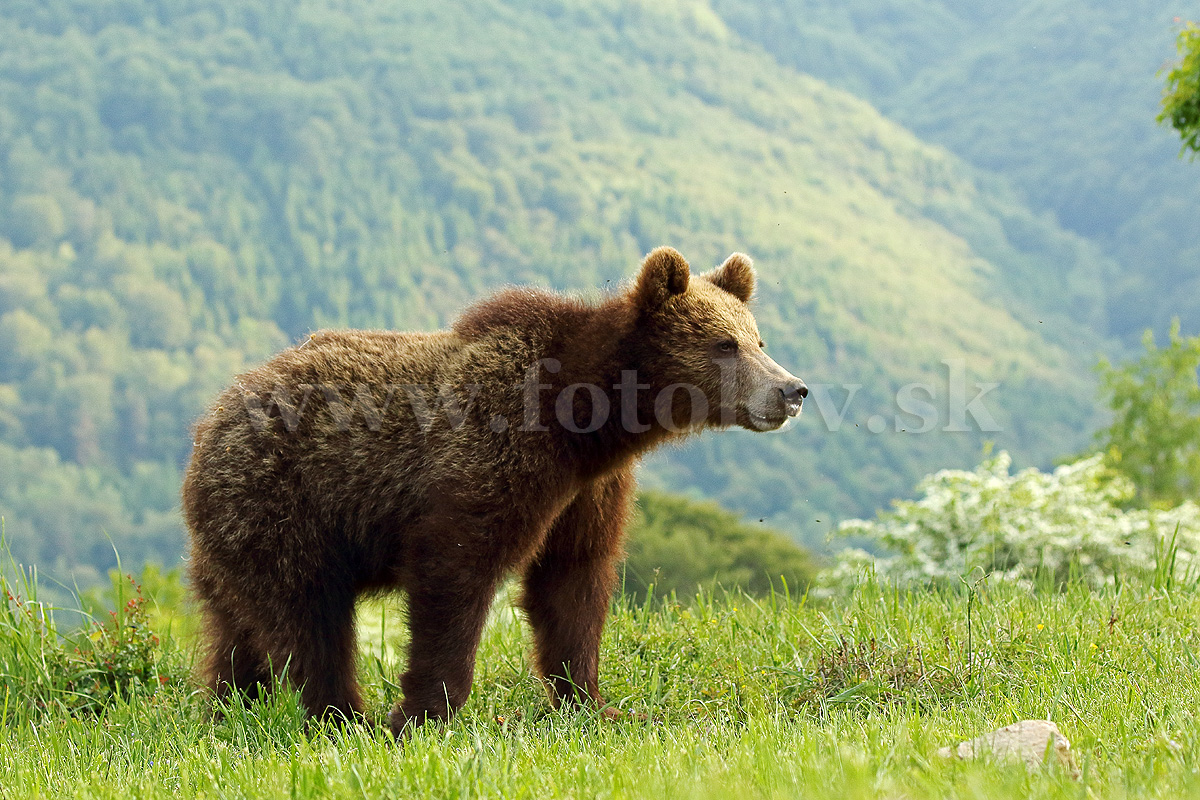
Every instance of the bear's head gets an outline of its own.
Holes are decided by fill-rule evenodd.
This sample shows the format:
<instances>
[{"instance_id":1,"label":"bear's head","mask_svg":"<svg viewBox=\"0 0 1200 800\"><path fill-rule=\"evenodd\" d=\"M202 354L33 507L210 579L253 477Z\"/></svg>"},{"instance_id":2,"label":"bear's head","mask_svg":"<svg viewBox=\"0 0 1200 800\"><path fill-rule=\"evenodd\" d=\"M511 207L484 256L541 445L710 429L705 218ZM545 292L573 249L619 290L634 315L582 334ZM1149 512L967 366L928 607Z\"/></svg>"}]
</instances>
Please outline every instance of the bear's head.
<instances>
[{"instance_id":1,"label":"bear's head","mask_svg":"<svg viewBox=\"0 0 1200 800\"><path fill-rule=\"evenodd\" d=\"M748 304L756 284L751 259L737 252L711 272L692 276L688 262L672 247L658 247L646 257L629 297L636 310L638 376L652 391L658 423L676 430L735 424L751 430L775 430L799 413L808 391L803 381L788 372L768 356Z\"/></svg>"}]
</instances>

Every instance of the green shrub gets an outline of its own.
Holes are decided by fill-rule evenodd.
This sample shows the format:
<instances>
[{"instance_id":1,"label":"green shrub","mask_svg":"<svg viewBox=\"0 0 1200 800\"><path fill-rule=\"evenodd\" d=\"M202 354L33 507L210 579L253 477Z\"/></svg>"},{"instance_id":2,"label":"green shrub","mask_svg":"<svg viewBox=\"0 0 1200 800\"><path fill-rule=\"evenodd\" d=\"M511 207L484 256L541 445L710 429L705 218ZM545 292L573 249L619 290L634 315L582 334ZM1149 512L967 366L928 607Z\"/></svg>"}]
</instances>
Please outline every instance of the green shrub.
<instances>
[{"instance_id":1,"label":"green shrub","mask_svg":"<svg viewBox=\"0 0 1200 800\"><path fill-rule=\"evenodd\" d=\"M817 572L811 554L778 532L759 524L750 523L713 502L698 502L660 493L648 492L639 495L637 516L629 537L628 557L624 567L625 593L644 600L652 585L654 595L661 596L675 592L681 598L690 598L701 587L717 584L727 588L739 587L751 595L766 595L772 590L803 594Z\"/></svg>"},{"instance_id":2,"label":"green shrub","mask_svg":"<svg viewBox=\"0 0 1200 800\"><path fill-rule=\"evenodd\" d=\"M1194 22L1187 22L1177 35L1177 49L1181 59L1167 74L1167 80L1162 99L1162 110L1158 117L1159 122L1167 122L1178 132L1182 140L1184 152L1191 150L1193 155L1200 152L1200 27Z\"/></svg>"},{"instance_id":3,"label":"green shrub","mask_svg":"<svg viewBox=\"0 0 1200 800\"><path fill-rule=\"evenodd\" d=\"M38 599L36 572L17 569L15 581L0 575L0 692L3 698L5 720L42 712L101 713L116 700L147 699L168 685L174 686L186 680L186 668L174 653L167 653L160 638L149 624L147 602L138 583L126 575L117 607L77 629L65 630L55 622L55 607Z\"/></svg>"},{"instance_id":4,"label":"green shrub","mask_svg":"<svg viewBox=\"0 0 1200 800\"><path fill-rule=\"evenodd\" d=\"M873 568L881 578L903 584L955 583L975 573L1028 584L1047 578L1060 585L1075 577L1093 585L1111 583L1122 575L1139 574L1165 583L1193 564L1200 549L1200 508L1190 502L1168 510L1124 509L1136 492L1131 481L1105 466L1103 455L1095 455L1046 473L1032 468L1010 475L1011 458L1004 451L983 462L975 471L944 470L926 478L917 488L924 496L917 500L895 502L895 509L873 521L849 520L840 525L840 534L857 538L882 556L854 548L841 552L837 565L821 577L827 585L848 587L858 582L864 570Z\"/></svg>"},{"instance_id":5,"label":"green shrub","mask_svg":"<svg viewBox=\"0 0 1200 800\"><path fill-rule=\"evenodd\" d=\"M1167 345L1159 348L1150 329L1143 336L1145 352L1140 358L1115 367L1106 360L1099 363L1102 384L1113 419L1109 427L1099 432L1098 439L1110 465L1134 483L1139 504L1159 508L1175 506L1187 499L1200 499L1200 336L1183 338L1178 318L1172 324Z\"/></svg>"}]
</instances>

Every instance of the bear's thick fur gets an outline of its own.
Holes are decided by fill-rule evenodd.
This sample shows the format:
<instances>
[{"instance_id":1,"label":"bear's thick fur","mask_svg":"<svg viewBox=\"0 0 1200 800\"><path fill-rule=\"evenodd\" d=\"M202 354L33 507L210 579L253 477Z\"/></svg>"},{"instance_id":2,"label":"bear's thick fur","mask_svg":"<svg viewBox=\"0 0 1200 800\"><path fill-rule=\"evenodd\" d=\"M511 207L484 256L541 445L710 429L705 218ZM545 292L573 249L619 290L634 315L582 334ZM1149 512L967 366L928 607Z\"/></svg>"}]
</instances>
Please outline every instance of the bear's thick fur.
<instances>
[{"instance_id":1,"label":"bear's thick fur","mask_svg":"<svg viewBox=\"0 0 1200 800\"><path fill-rule=\"evenodd\" d=\"M219 693L262 691L281 675L298 687L310 715L362 713L354 666L354 605L361 594L401 588L407 593L411 645L391 729L451 715L468 699L479 638L497 585L507 573L518 572L523 582L522 605L533 631L537 671L547 680L553 701L603 703L598 686L599 646L634 486L633 467L638 456L662 442L708 426L780 427L800 410L805 385L766 357L747 303L755 285L750 260L738 253L707 275L693 277L682 255L663 247L648 255L629 289L591 303L539 291L512 289L471 307L450 330L433 333L323 331L238 378L199 422L183 489L183 508L191 538L190 577L205 618L207 682Z\"/></svg>"}]
</instances>

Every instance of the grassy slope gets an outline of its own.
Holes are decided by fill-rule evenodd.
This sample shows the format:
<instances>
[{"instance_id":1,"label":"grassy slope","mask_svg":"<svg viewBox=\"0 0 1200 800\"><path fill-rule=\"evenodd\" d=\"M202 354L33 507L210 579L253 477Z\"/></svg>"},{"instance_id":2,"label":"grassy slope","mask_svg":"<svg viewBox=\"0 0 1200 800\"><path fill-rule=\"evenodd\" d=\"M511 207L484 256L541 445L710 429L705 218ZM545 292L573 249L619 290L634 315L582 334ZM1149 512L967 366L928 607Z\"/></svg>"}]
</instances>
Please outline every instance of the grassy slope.
<instances>
[{"instance_id":1,"label":"grassy slope","mask_svg":"<svg viewBox=\"0 0 1200 800\"><path fill-rule=\"evenodd\" d=\"M160 476L152 494L164 514L192 415L240 361L318 325L425 328L444 323L463 303L507 281L531 282L578 290L623 281L651 245L673 242L703 267L740 248L757 257L763 278L757 312L773 355L813 384L863 384L840 434L827 434L813 414L783 436L728 433L652 461L649 483L713 497L811 541L836 517L869 512L934 468L974 462L984 438L1038 464L1079 446L1089 424L1091 387L1086 368L1097 345L1087 331L1102 312L1095 284L1103 262L1089 247L1026 211L1002 188L880 116L861 100L786 68L729 32L703 3L508 4L494 0L430 8L312 2L278 15L265 0L227 8L217 4L99 6L74 0L58 6L17 3L6 21L0 140L11 147L7 191L42 202L49 195L67 212L70 249L51 239L0 257L22 292L9 301L28 313L10 330L39 332L38 344L5 387L14 446L55 448L64 462L87 456L98 485L115 471ZM971 380L1002 382L990 406L1004 430L997 434L866 434L866 419L879 412L892 427L896 387L928 381L946 403L944 359L965 358ZM67 463L9 502L14 543L56 540L36 527ZM64 301L76 283L137 308L103 330L68 321ZM140 539L106 506L106 530L171 560L180 537L160 525ZM82 512L58 525L59 539L98 527ZM133 487L118 494L134 518L144 508ZM104 554L108 546L97 535L78 553ZM133 456L127 430L149 429ZM153 275L155 295L135 291ZM136 325L147 313L159 328Z\"/></svg>"},{"instance_id":2,"label":"grassy slope","mask_svg":"<svg viewBox=\"0 0 1200 800\"><path fill-rule=\"evenodd\" d=\"M759 605L737 595L654 612L626 607L615 612L603 647L603 684L614 703L650 715L652 722L604 723L587 714L553 714L525 665L523 631L503 609L486 631L474 693L463 714L447 727L428 727L401 748L362 728L305 736L291 697L263 706L234 709L223 723L208 721L203 701L180 686L147 702L111 708L102 719L41 718L10 706L0 744L0 782L6 797L467 797L745 797L749 796L1176 797L1199 793L1200 735L1193 712L1200 701L1196 586L1157 589L1143 583L1097 594L1075 585L1062 592L985 589L974 603L970 634L963 592L898 593L867 584L848 600L824 604L779 598ZM942 762L935 749L1022 718L1050 718L1070 737L1084 777L1074 784L1060 770L1027 775L1023 767ZM384 674L393 677L395 634L375 608L364 611L362 638L369 703L378 712L397 694L371 662L381 654ZM975 662L967 666L969 634Z\"/></svg>"}]
</instances>

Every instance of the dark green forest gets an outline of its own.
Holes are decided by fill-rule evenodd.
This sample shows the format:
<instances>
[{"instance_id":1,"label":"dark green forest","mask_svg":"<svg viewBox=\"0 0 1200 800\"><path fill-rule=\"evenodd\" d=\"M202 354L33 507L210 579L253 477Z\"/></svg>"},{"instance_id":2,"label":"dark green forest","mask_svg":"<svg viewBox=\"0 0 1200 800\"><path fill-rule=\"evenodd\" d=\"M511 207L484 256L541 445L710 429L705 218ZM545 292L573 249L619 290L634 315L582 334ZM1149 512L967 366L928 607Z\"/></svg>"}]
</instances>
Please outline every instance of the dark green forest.
<instances>
[{"instance_id":1,"label":"dark green forest","mask_svg":"<svg viewBox=\"0 0 1200 800\"><path fill-rule=\"evenodd\" d=\"M838 430L827 428L814 401L798 425L779 435L721 432L651 459L641 474L645 485L713 499L812 544L844 516L868 514L934 468L975 463L986 440L1035 465L1083 446L1094 424L1094 362L1113 334L1122 281L1142 281L1112 241L1086 239L1006 180L925 142L853 95L805 74L745 20L753 4L472 0L461 4L195 0L6 0L0 10L0 509L15 556L52 570L109 568L115 543L126 563L177 561L183 549L176 497L193 418L239 370L321 326L429 329L448 323L464 304L510 282L595 293L629 278L645 251L669 242L705 269L736 249L752 254L761 273L756 313L773 357L823 392L836 418L852 385L860 385ZM967 400L980 382L1001 384L987 399L1001 431L947 432L948 360L964 364ZM919 434L895 403L898 388L928 383L940 421ZM880 434L867 430L873 414L887 423Z\"/></svg>"},{"instance_id":2,"label":"dark green forest","mask_svg":"<svg viewBox=\"0 0 1200 800\"><path fill-rule=\"evenodd\" d=\"M734 31L772 52L781 62L858 94L926 140L943 145L972 164L1006 177L1034 211L1050 213L1060 225L1093 241L1121 267L1108 283L1107 331L1134 345L1148 326L1165 333L1173 316L1182 318L1184 332L1200 333L1200 224L1200 179L1178 162L1179 138L1155 123L1163 81L1159 73L1175 59L1174 37L1186 21L1200 19L1200 1L1188 0L1006 0L989 4L940 0L713 0L713 8Z\"/></svg>"}]
</instances>

